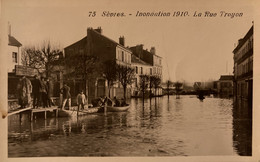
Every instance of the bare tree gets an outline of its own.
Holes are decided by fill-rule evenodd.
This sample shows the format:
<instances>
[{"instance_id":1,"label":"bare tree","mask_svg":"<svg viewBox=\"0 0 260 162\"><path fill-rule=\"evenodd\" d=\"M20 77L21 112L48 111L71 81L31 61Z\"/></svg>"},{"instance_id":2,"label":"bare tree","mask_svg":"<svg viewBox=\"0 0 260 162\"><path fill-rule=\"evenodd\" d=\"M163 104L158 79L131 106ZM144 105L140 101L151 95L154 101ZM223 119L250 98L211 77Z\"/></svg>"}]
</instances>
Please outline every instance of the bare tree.
<instances>
[{"instance_id":1,"label":"bare tree","mask_svg":"<svg viewBox=\"0 0 260 162\"><path fill-rule=\"evenodd\" d=\"M149 80L149 76L147 75L140 75L139 78L140 76L140 80L139 84L142 94L143 101L144 101L145 93L146 89L148 88Z\"/></svg>"},{"instance_id":2,"label":"bare tree","mask_svg":"<svg viewBox=\"0 0 260 162\"><path fill-rule=\"evenodd\" d=\"M157 95L157 93L156 93L158 88L160 87L161 82L161 78L158 76L153 76L153 79L152 79L155 90L155 95Z\"/></svg>"},{"instance_id":3,"label":"bare tree","mask_svg":"<svg viewBox=\"0 0 260 162\"><path fill-rule=\"evenodd\" d=\"M169 100L169 96L170 92L169 93L170 89L171 84L172 86L172 81L168 80L167 81L167 92L168 98Z\"/></svg>"},{"instance_id":4,"label":"bare tree","mask_svg":"<svg viewBox=\"0 0 260 162\"><path fill-rule=\"evenodd\" d=\"M88 97L88 80L91 76L96 75L101 75L101 69L96 67L100 67L100 63L101 64L99 60L96 56L90 55L85 54L87 53L81 53L83 54L71 55L66 56L65 60L66 68L66 77L69 78L77 79L77 80L81 81L81 87L84 88L85 91Z\"/></svg>"},{"instance_id":5,"label":"bare tree","mask_svg":"<svg viewBox=\"0 0 260 162\"><path fill-rule=\"evenodd\" d=\"M119 82L122 84L124 92L124 99L126 99L126 91L127 85L131 85L133 81L135 74L135 70L132 68L128 66L118 65L117 66L117 74Z\"/></svg>"},{"instance_id":6,"label":"bare tree","mask_svg":"<svg viewBox=\"0 0 260 162\"><path fill-rule=\"evenodd\" d=\"M50 43L52 42L49 41L44 41L39 47L35 46L25 46L22 51L22 64L28 66L35 68L39 71L42 70L46 73L46 77L49 77L50 73L52 72L54 67L59 63L60 63L60 56L62 55L62 51L56 46Z\"/></svg>"},{"instance_id":7,"label":"bare tree","mask_svg":"<svg viewBox=\"0 0 260 162\"><path fill-rule=\"evenodd\" d=\"M108 92L110 98L110 92L111 86L115 85L114 84L114 81L118 80L117 79L117 68L115 60L107 60L109 61L105 61L104 64L103 72L104 76L106 79L108 83Z\"/></svg>"}]
</instances>

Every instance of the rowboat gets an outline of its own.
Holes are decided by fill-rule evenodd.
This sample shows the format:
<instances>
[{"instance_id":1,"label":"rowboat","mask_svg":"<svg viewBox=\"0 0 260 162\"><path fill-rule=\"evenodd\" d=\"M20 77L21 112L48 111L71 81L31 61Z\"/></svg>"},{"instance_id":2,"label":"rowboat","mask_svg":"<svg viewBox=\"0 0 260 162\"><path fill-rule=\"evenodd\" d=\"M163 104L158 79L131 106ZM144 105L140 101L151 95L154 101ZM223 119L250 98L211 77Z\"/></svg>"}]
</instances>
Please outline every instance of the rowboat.
<instances>
[{"instance_id":1,"label":"rowboat","mask_svg":"<svg viewBox=\"0 0 260 162\"><path fill-rule=\"evenodd\" d=\"M125 106L107 106L107 111L110 112L118 112L127 111L130 107L130 105L128 104Z\"/></svg>"},{"instance_id":2,"label":"rowboat","mask_svg":"<svg viewBox=\"0 0 260 162\"><path fill-rule=\"evenodd\" d=\"M59 110L58 112L58 116L61 117L71 117L78 116L82 116L90 114L97 113L99 111L100 107L92 107L94 108L89 108L86 110L81 110L77 111L76 109L72 110Z\"/></svg>"}]
</instances>

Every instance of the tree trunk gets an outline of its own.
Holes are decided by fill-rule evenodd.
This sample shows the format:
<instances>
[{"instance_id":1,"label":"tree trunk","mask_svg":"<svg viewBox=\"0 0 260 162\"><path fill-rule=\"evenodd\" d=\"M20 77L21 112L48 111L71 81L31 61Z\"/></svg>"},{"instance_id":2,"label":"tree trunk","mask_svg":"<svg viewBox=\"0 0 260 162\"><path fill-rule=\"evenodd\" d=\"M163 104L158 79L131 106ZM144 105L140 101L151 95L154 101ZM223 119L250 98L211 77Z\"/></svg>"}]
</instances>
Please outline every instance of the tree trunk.
<instances>
[{"instance_id":1,"label":"tree trunk","mask_svg":"<svg viewBox=\"0 0 260 162\"><path fill-rule=\"evenodd\" d=\"M84 82L85 83L86 97L86 105L88 109L88 98L89 100L88 93L88 79L86 78Z\"/></svg>"},{"instance_id":2,"label":"tree trunk","mask_svg":"<svg viewBox=\"0 0 260 162\"><path fill-rule=\"evenodd\" d=\"M124 100L126 100L126 86L123 86L124 94Z\"/></svg>"},{"instance_id":3,"label":"tree trunk","mask_svg":"<svg viewBox=\"0 0 260 162\"><path fill-rule=\"evenodd\" d=\"M108 96L110 99L110 82L108 80Z\"/></svg>"}]
</instances>

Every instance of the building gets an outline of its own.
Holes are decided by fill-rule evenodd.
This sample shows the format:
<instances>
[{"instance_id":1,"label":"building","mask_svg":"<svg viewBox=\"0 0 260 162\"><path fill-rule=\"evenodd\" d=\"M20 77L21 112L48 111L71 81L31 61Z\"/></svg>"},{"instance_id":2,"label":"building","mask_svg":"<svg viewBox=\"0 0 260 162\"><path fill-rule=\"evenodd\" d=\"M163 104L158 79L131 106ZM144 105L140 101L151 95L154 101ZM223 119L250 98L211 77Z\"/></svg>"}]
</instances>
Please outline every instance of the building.
<instances>
[{"instance_id":1,"label":"building","mask_svg":"<svg viewBox=\"0 0 260 162\"><path fill-rule=\"evenodd\" d=\"M217 91L219 95L225 97L229 97L233 96L233 77L234 79L233 75L221 75L221 76L217 84Z\"/></svg>"},{"instance_id":2,"label":"building","mask_svg":"<svg viewBox=\"0 0 260 162\"><path fill-rule=\"evenodd\" d=\"M252 104L253 80L253 26L252 26L243 38L239 39L238 44L233 51L234 67L234 93L235 99L247 101L250 104Z\"/></svg>"},{"instance_id":3,"label":"building","mask_svg":"<svg viewBox=\"0 0 260 162\"><path fill-rule=\"evenodd\" d=\"M21 65L21 48L22 44L13 36L12 37L11 32L9 32L8 37L8 65L7 63L8 67L8 72L14 72L15 70L15 65Z\"/></svg>"},{"instance_id":4,"label":"building","mask_svg":"<svg viewBox=\"0 0 260 162\"><path fill-rule=\"evenodd\" d=\"M138 85L139 79L138 75L139 76L143 74L156 76L160 78L162 78L162 57L156 55L156 52L155 47L151 47L150 51L146 50L143 49L143 45L141 44L142 45L137 45L133 47L130 47L131 50L133 54L132 59L133 57L133 62L132 67L133 65L136 69L136 85ZM162 88L157 89L156 92L158 94L155 94L155 90L153 87L152 92L155 95L162 95ZM135 87L135 89L138 89L138 87Z\"/></svg>"},{"instance_id":5,"label":"building","mask_svg":"<svg viewBox=\"0 0 260 162\"><path fill-rule=\"evenodd\" d=\"M131 66L135 69L135 77L134 81L132 85L132 90L131 95L135 97L143 95L141 93L140 87L139 89L140 79L140 75L145 75L149 76L152 75L152 70L153 66L145 62L139 58L134 55L132 55L132 62ZM153 90L154 92L154 89Z\"/></svg>"},{"instance_id":6,"label":"building","mask_svg":"<svg viewBox=\"0 0 260 162\"><path fill-rule=\"evenodd\" d=\"M102 34L102 30L100 27L96 29L88 28L87 31L87 36L77 42L76 42L69 46L64 49L65 54L65 58L71 56L75 57L80 55L97 56L99 63L103 63L109 60L115 60L117 64L127 66L131 66L131 57L132 53L131 50L125 47L125 37L119 37L119 43L107 37ZM108 87L106 79L100 74L96 74L88 78L88 94L89 100L105 95L108 96ZM118 82L110 89L110 95L111 97L115 96L119 97L123 97L123 89L120 83ZM72 89L72 95L75 96L79 91L80 87L80 83L77 83L74 78L72 85L69 86L73 87ZM127 93L127 97L130 97L130 88L128 88Z\"/></svg>"}]
</instances>

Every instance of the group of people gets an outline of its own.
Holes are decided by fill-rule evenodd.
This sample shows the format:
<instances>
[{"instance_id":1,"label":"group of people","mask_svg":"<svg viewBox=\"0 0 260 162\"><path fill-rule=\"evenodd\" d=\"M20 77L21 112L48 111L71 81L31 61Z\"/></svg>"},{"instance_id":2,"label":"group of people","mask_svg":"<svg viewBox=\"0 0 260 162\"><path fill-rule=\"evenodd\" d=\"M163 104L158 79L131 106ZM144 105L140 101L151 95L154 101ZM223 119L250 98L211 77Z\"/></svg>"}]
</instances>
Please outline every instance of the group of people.
<instances>
[{"instance_id":1,"label":"group of people","mask_svg":"<svg viewBox=\"0 0 260 162\"><path fill-rule=\"evenodd\" d=\"M24 76L20 79L18 83L17 88L19 103L23 109L28 106L31 106L31 102L33 107L33 108L37 108L40 106L44 107L42 108L50 107L55 105L52 100L50 91L51 87L49 79L35 75L34 80L31 82L29 79ZM64 110L65 108L66 103L68 103L69 111L71 108L71 100L70 87L65 83L63 87L60 91L63 95L62 109ZM82 89L77 96L76 101L78 106L78 110L85 110L84 106L87 102L87 98L84 93ZM123 106L121 105L125 103L121 101L119 101L115 96L112 100L105 97L101 99L98 99L104 103L111 102L111 105L118 106ZM33 97L33 103L31 100L31 92Z\"/></svg>"},{"instance_id":2,"label":"group of people","mask_svg":"<svg viewBox=\"0 0 260 162\"><path fill-rule=\"evenodd\" d=\"M33 87L32 91L33 95L33 108L35 108L41 106L44 108L46 107L50 107L54 104L51 98L50 88L51 90L50 82L48 78L40 77L37 75L36 75L33 81Z\"/></svg>"},{"instance_id":3,"label":"group of people","mask_svg":"<svg viewBox=\"0 0 260 162\"><path fill-rule=\"evenodd\" d=\"M18 83L17 86L18 102L21 107L22 108L26 108L24 107L30 106L31 102L32 85L30 80L24 76L21 78L20 78Z\"/></svg>"},{"instance_id":4,"label":"group of people","mask_svg":"<svg viewBox=\"0 0 260 162\"><path fill-rule=\"evenodd\" d=\"M37 74L34 78L34 79L32 82L25 76L19 79L19 81L17 85L18 101L21 108L24 108L29 106L33 105L33 109L34 108L41 106L44 108L46 107L50 107L55 104L53 102L51 99L50 90L50 83L48 78L40 77ZM32 103L31 99L31 92L33 96L33 103Z\"/></svg>"}]
</instances>

